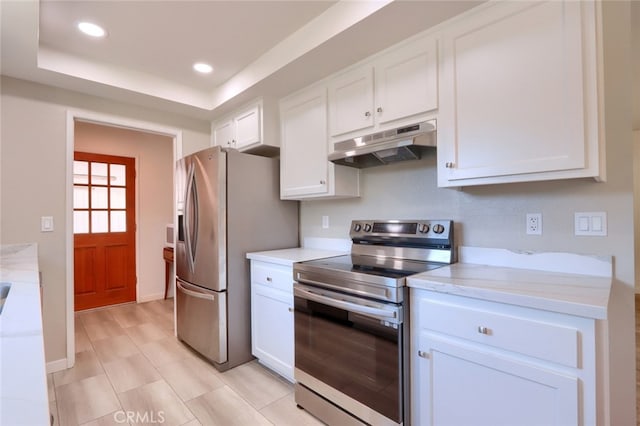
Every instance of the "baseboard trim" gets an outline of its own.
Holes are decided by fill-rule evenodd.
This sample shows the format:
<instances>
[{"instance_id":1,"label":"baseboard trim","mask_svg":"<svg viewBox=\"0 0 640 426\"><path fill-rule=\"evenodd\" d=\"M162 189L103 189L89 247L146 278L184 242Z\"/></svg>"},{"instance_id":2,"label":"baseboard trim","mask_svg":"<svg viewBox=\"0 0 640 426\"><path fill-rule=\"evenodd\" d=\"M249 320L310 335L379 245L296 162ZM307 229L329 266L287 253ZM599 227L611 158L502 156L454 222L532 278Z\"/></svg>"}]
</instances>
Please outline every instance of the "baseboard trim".
<instances>
[{"instance_id":1,"label":"baseboard trim","mask_svg":"<svg viewBox=\"0 0 640 426\"><path fill-rule=\"evenodd\" d=\"M64 358L46 363L46 370L47 374L52 373L59 371L61 371L71 367L72 366L68 366L67 358Z\"/></svg>"},{"instance_id":2,"label":"baseboard trim","mask_svg":"<svg viewBox=\"0 0 640 426\"><path fill-rule=\"evenodd\" d=\"M139 296L137 302L138 303L142 303L156 300L160 300L164 299L164 293L158 293L156 294L151 294L143 296Z\"/></svg>"}]
</instances>

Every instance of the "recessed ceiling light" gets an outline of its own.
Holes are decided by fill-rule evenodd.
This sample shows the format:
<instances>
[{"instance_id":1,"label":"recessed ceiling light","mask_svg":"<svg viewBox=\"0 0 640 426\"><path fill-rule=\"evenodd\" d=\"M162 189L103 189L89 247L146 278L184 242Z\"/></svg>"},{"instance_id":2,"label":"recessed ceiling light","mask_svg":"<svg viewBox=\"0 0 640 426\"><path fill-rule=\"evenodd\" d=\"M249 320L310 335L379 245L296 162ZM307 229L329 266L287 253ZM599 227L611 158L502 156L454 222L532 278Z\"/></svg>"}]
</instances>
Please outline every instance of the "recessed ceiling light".
<instances>
[{"instance_id":1,"label":"recessed ceiling light","mask_svg":"<svg viewBox=\"0 0 640 426\"><path fill-rule=\"evenodd\" d=\"M88 22L80 22L78 25L78 29L85 34L94 37L105 37L106 32L103 28L95 24Z\"/></svg>"},{"instance_id":2,"label":"recessed ceiling light","mask_svg":"<svg viewBox=\"0 0 640 426\"><path fill-rule=\"evenodd\" d=\"M196 63L193 65L193 69L198 72L203 73L205 74L210 73L213 71L213 67L211 65L204 63Z\"/></svg>"}]
</instances>

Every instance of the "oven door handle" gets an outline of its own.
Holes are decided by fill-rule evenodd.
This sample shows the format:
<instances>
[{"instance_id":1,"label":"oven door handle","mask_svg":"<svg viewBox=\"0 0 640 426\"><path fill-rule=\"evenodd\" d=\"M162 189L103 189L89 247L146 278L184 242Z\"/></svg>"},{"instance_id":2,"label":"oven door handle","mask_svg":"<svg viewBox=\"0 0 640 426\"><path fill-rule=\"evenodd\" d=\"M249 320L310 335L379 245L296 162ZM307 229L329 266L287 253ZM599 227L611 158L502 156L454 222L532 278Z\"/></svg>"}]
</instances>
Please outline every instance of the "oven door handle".
<instances>
[{"instance_id":1,"label":"oven door handle","mask_svg":"<svg viewBox=\"0 0 640 426\"><path fill-rule=\"evenodd\" d=\"M306 288L294 287L294 295L302 298L345 310L380 320L398 320L398 314L396 310L391 311L373 307L360 305L356 303L339 300L320 294Z\"/></svg>"}]
</instances>

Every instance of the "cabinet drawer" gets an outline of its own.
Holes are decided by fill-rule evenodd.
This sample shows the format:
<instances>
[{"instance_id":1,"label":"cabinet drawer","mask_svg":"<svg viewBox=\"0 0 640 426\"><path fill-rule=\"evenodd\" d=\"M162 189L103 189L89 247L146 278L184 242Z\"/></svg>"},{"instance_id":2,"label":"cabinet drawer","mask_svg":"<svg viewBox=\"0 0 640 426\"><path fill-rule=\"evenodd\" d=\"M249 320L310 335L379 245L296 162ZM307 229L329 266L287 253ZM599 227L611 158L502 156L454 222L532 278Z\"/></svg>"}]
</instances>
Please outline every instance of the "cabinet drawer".
<instances>
[{"instance_id":1,"label":"cabinet drawer","mask_svg":"<svg viewBox=\"0 0 640 426\"><path fill-rule=\"evenodd\" d=\"M579 356L579 328L551 322L541 318L527 317L524 311L522 316L512 312L502 312L485 310L480 307L469 307L447 302L425 299L421 299L419 303L419 325L420 329L430 330L530 356L575 368L581 367Z\"/></svg>"},{"instance_id":2,"label":"cabinet drawer","mask_svg":"<svg viewBox=\"0 0 640 426\"><path fill-rule=\"evenodd\" d=\"M277 289L291 293L293 288L293 276L292 267L256 261L251 261L251 280L253 283L265 285Z\"/></svg>"}]
</instances>

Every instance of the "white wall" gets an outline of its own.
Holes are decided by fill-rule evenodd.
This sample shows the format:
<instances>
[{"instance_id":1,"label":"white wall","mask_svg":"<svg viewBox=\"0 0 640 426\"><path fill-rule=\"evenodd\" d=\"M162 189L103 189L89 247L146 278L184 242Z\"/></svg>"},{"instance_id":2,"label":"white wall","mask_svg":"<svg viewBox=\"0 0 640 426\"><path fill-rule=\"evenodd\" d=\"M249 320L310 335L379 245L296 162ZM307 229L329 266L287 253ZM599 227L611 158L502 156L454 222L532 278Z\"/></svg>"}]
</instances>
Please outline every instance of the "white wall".
<instances>
[{"instance_id":1,"label":"white wall","mask_svg":"<svg viewBox=\"0 0 640 426\"><path fill-rule=\"evenodd\" d=\"M167 136L84 122L75 122L75 151L130 157L136 158L136 177L137 259L137 302L164 298L165 278L165 268L162 255L165 239L165 225L173 222L173 139Z\"/></svg>"},{"instance_id":2,"label":"white wall","mask_svg":"<svg viewBox=\"0 0 640 426\"><path fill-rule=\"evenodd\" d=\"M301 237L318 237L347 238L351 219L420 218L445 218L455 220L456 243L459 245L614 255L614 282L610 303L608 328L610 341L609 363L611 374L611 425L635 425L635 361L633 167L631 108L630 37L629 2L605 2L604 14L605 76L605 108L608 180L604 184L589 179L468 187L462 190L437 188L435 151L424 160L362 170L362 198L331 201L306 201L301 203ZM574 211L608 212L608 235L604 237L574 237ZM529 236L525 234L525 213L543 213L543 236ZM329 215L330 229L321 229L322 215Z\"/></svg>"},{"instance_id":3,"label":"white wall","mask_svg":"<svg viewBox=\"0 0 640 426\"><path fill-rule=\"evenodd\" d=\"M2 77L0 91L0 244L34 242L39 244L39 261L43 279L44 301L43 312L45 353L48 364L66 359L66 263L66 228L65 224L66 206L66 128L67 112L69 108L77 109L153 123L182 129L183 153L187 154L209 146L210 136L208 122L178 116L174 114L164 113L10 78ZM40 233L40 217L45 215L54 217L55 231L50 233Z\"/></svg>"}]
</instances>

